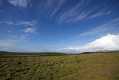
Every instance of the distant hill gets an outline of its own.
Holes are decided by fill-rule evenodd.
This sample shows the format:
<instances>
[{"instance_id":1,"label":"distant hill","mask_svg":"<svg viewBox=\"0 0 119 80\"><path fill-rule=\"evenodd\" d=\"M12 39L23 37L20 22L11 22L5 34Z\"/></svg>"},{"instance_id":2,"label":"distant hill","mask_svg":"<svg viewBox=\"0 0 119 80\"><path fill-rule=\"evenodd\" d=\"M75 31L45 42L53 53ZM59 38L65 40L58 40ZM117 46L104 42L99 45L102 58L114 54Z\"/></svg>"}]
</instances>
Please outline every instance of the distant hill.
<instances>
[{"instance_id":1,"label":"distant hill","mask_svg":"<svg viewBox=\"0 0 119 80\"><path fill-rule=\"evenodd\" d=\"M91 54L104 53L119 53L119 51L98 51L96 52L83 52L80 54Z\"/></svg>"},{"instance_id":2,"label":"distant hill","mask_svg":"<svg viewBox=\"0 0 119 80\"><path fill-rule=\"evenodd\" d=\"M47 55L51 56L50 55L52 56L55 55L53 56L57 55L55 56L60 55L66 55L68 54L57 52L10 52L4 51L0 51L0 55L36 55L49 56Z\"/></svg>"},{"instance_id":3,"label":"distant hill","mask_svg":"<svg viewBox=\"0 0 119 80\"><path fill-rule=\"evenodd\" d=\"M56 52L12 52L4 51L0 51L0 55L9 55L7 54L12 55L41 55L45 56L49 55L54 56L52 55L56 56L54 55L58 56L56 55L74 55L87 54L92 54L105 53L119 53L119 51L101 51L93 52L89 52L75 53L70 53Z\"/></svg>"}]
</instances>

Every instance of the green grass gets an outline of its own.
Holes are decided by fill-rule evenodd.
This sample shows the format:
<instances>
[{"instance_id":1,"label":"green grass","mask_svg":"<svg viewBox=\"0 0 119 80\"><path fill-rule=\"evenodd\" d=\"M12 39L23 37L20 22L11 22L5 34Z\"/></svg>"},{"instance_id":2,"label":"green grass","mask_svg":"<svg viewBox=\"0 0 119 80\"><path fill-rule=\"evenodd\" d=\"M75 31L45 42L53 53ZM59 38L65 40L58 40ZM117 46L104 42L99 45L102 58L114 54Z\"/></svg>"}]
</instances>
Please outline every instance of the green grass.
<instances>
[{"instance_id":1,"label":"green grass","mask_svg":"<svg viewBox=\"0 0 119 80\"><path fill-rule=\"evenodd\" d=\"M119 80L119 54L114 52L115 53L110 52L112 53L99 53L89 54L71 55L59 55L61 56L53 55L46 56L36 55L9 55L11 54L4 55L0 55L0 80Z\"/></svg>"}]
</instances>

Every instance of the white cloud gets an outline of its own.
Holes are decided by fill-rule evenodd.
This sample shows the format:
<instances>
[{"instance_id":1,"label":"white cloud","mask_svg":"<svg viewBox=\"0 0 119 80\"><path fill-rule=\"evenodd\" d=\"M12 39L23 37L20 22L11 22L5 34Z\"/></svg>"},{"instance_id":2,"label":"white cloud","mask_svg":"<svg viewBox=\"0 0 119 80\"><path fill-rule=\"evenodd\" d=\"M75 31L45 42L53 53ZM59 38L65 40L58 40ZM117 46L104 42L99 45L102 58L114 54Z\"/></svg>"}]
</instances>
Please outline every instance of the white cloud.
<instances>
[{"instance_id":1,"label":"white cloud","mask_svg":"<svg viewBox=\"0 0 119 80\"><path fill-rule=\"evenodd\" d=\"M23 31L27 33L31 33L35 32L35 29L33 27L28 27Z\"/></svg>"},{"instance_id":2,"label":"white cloud","mask_svg":"<svg viewBox=\"0 0 119 80\"><path fill-rule=\"evenodd\" d=\"M83 47L82 46L82 50L85 49L83 50L92 51L96 51L100 50L98 51L103 50L119 50L119 35L115 35L109 34L105 36L104 36L93 41L89 43Z\"/></svg>"},{"instance_id":3,"label":"white cloud","mask_svg":"<svg viewBox=\"0 0 119 80\"><path fill-rule=\"evenodd\" d=\"M111 34L108 34L104 36L97 39L82 46L74 47L64 48L64 51L71 52L69 51L74 52L86 52L99 51L113 50L119 50L119 34L115 35Z\"/></svg>"},{"instance_id":4,"label":"white cloud","mask_svg":"<svg viewBox=\"0 0 119 80\"><path fill-rule=\"evenodd\" d=\"M30 1L31 0L8 0L8 2L14 6L21 7L22 7L26 8L28 5Z\"/></svg>"}]
</instances>

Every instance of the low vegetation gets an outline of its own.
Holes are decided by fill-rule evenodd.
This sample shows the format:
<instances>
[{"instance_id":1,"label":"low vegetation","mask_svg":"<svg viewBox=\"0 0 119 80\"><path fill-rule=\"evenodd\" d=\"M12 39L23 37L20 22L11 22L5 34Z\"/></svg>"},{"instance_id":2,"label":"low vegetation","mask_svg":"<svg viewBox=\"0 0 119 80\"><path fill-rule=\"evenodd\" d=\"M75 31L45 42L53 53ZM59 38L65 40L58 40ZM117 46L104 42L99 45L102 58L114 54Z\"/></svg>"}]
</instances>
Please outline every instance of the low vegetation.
<instances>
[{"instance_id":1,"label":"low vegetation","mask_svg":"<svg viewBox=\"0 0 119 80\"><path fill-rule=\"evenodd\" d=\"M1 54L0 57L0 80L119 80L119 56L118 52L113 52L107 53L95 53L91 54L85 53L87 54L73 55L59 55L61 56L53 55L48 55L44 56L33 54L35 55L20 54L14 55L16 54L5 54L7 55Z\"/></svg>"}]
</instances>

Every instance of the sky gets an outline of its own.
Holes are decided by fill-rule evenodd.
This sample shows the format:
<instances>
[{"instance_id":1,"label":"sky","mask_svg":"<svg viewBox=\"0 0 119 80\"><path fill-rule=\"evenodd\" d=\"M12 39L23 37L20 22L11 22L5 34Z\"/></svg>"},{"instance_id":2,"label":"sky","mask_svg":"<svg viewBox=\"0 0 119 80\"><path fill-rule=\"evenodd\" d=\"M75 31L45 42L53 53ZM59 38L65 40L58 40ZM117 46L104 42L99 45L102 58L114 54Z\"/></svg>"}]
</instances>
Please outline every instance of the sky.
<instances>
[{"instance_id":1,"label":"sky","mask_svg":"<svg viewBox=\"0 0 119 80\"><path fill-rule=\"evenodd\" d=\"M87 51L108 50L119 50L119 0L0 0L0 49L1 51L5 51L34 52L45 52L49 51L54 52L54 51L65 52L83 52Z\"/></svg>"}]
</instances>

